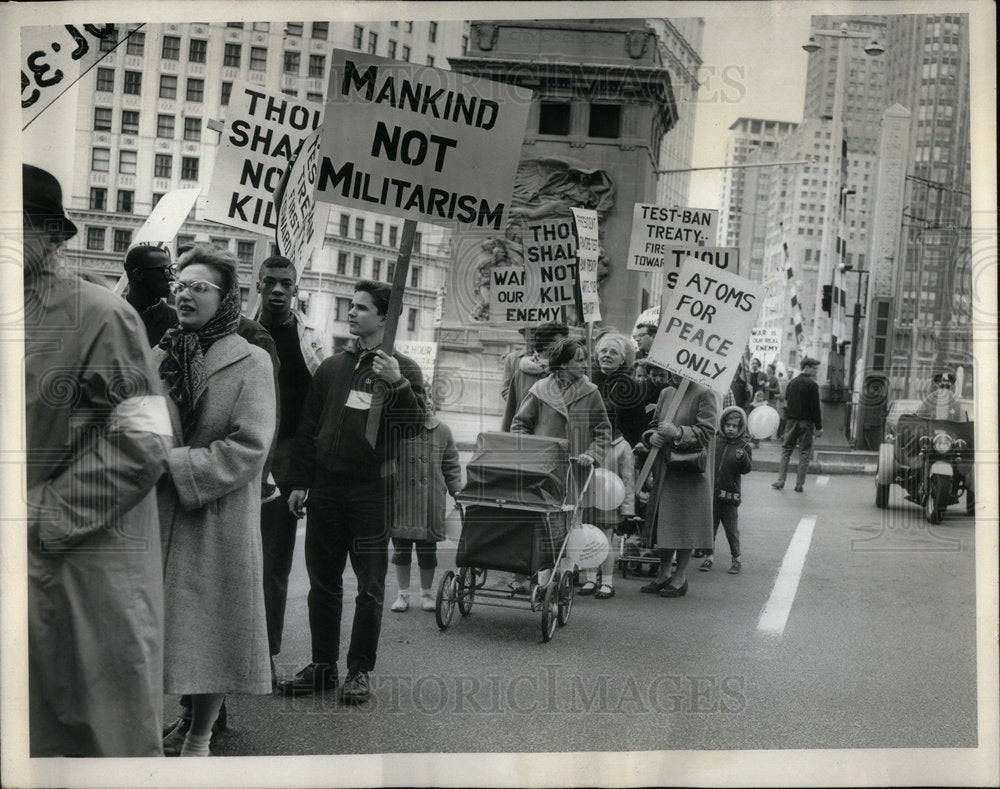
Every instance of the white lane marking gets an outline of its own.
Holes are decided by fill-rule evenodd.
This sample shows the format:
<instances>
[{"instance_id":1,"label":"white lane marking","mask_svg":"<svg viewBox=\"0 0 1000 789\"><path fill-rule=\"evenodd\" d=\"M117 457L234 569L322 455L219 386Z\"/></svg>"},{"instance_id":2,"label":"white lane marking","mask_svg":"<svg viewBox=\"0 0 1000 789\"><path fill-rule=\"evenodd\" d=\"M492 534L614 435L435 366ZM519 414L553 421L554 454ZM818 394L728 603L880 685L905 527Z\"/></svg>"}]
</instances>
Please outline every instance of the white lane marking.
<instances>
[{"instance_id":1,"label":"white lane marking","mask_svg":"<svg viewBox=\"0 0 1000 789\"><path fill-rule=\"evenodd\" d=\"M830 482L830 477L826 475L816 477L816 484L819 486L825 486Z\"/></svg>"},{"instance_id":2,"label":"white lane marking","mask_svg":"<svg viewBox=\"0 0 1000 789\"><path fill-rule=\"evenodd\" d=\"M297 537L301 537L305 535L306 528L305 525L303 525L298 527L296 533Z\"/></svg>"},{"instance_id":3,"label":"white lane marking","mask_svg":"<svg viewBox=\"0 0 1000 789\"><path fill-rule=\"evenodd\" d=\"M811 515L804 517L799 521L783 560L770 596L762 611L758 623L758 632L769 635L781 636L794 601L816 521L816 516Z\"/></svg>"}]
</instances>

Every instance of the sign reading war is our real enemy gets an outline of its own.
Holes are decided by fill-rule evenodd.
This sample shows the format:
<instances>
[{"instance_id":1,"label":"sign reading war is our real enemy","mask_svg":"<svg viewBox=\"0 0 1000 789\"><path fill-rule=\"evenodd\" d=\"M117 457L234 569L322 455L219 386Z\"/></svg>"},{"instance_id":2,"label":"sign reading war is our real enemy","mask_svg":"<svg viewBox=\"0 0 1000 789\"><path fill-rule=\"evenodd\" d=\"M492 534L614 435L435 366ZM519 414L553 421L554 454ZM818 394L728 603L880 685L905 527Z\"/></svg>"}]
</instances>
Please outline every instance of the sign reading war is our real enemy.
<instances>
[{"instance_id":1,"label":"sign reading war is our real enemy","mask_svg":"<svg viewBox=\"0 0 1000 789\"><path fill-rule=\"evenodd\" d=\"M781 327L764 327L752 329L749 341L749 349L751 356L761 359L762 363L769 364L776 360L781 348Z\"/></svg>"},{"instance_id":2,"label":"sign reading war is our real enemy","mask_svg":"<svg viewBox=\"0 0 1000 789\"><path fill-rule=\"evenodd\" d=\"M572 210L574 215L578 242L577 257L581 299L581 309L584 322L591 323L601 320L598 290L598 266L600 250L598 227L598 218L596 210L573 207Z\"/></svg>"},{"instance_id":3,"label":"sign reading war is our real enemy","mask_svg":"<svg viewBox=\"0 0 1000 789\"><path fill-rule=\"evenodd\" d=\"M637 203L633 208L633 220L626 266L626 270L651 271L673 266L679 267L681 260L693 247L713 247L716 242L719 214L718 210L661 206Z\"/></svg>"},{"instance_id":4,"label":"sign reading war is our real enemy","mask_svg":"<svg viewBox=\"0 0 1000 789\"><path fill-rule=\"evenodd\" d=\"M452 226L502 229L514 182L533 92L513 85L486 80L459 73L343 50L333 50L316 191L317 200L409 219Z\"/></svg>"},{"instance_id":5,"label":"sign reading war is our real enemy","mask_svg":"<svg viewBox=\"0 0 1000 789\"><path fill-rule=\"evenodd\" d=\"M221 224L267 235L274 235L277 225L277 212L273 200L273 194L303 140L321 126L324 106L283 96L270 95L247 82L235 82L231 91L223 137L218 150L206 202L205 218Z\"/></svg>"},{"instance_id":6,"label":"sign reading war is our real enemy","mask_svg":"<svg viewBox=\"0 0 1000 789\"><path fill-rule=\"evenodd\" d=\"M534 323L562 320L563 306L575 305L574 289L577 276L577 241L572 219L564 218L549 221L526 223L523 237L524 265L496 267L490 270L490 323Z\"/></svg>"},{"instance_id":7,"label":"sign reading war is our real enemy","mask_svg":"<svg viewBox=\"0 0 1000 789\"><path fill-rule=\"evenodd\" d=\"M720 270L703 261L688 256L682 265L676 288L664 288L661 304L666 305L662 312L659 330L649 352L650 360L670 371L723 395L728 390L758 315L765 292L763 285L724 270Z\"/></svg>"}]
</instances>

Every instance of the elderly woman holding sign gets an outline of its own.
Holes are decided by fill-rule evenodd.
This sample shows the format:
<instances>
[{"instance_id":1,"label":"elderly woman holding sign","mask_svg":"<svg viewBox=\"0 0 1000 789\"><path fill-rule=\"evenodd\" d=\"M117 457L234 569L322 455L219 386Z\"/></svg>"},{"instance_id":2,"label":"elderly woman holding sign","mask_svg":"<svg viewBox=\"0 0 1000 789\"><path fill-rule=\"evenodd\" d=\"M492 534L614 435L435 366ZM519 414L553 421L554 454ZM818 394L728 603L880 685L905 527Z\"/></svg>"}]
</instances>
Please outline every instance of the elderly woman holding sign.
<instances>
[{"instance_id":1,"label":"elderly woman holding sign","mask_svg":"<svg viewBox=\"0 0 1000 789\"><path fill-rule=\"evenodd\" d=\"M660 450L653 469L654 481L646 518L646 528L654 535L660 558L657 578L640 589L646 593L658 593L663 597L683 597L688 590L687 569L693 550L710 548L713 542L713 439L717 424L718 398L710 389L683 379L678 386L670 385L661 390L652 426L643 436L644 443ZM676 554L676 573L670 577L669 570Z\"/></svg>"}]
</instances>

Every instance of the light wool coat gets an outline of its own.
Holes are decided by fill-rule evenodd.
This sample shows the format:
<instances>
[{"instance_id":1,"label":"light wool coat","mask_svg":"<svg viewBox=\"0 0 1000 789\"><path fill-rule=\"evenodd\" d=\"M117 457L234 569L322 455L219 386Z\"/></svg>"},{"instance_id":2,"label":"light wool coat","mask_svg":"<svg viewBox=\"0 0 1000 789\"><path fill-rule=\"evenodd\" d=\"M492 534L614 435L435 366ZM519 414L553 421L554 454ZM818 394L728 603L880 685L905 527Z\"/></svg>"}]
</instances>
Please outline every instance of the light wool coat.
<instances>
[{"instance_id":1,"label":"light wool coat","mask_svg":"<svg viewBox=\"0 0 1000 789\"><path fill-rule=\"evenodd\" d=\"M166 693L269 693L271 688L262 576L262 551L259 524L261 471L275 431L275 391L272 364L267 352L249 344L236 334L217 340L205 355L206 388L198 402L196 423L186 438L179 437L169 456L169 476L160 493L161 539L164 564L165 624L164 687ZM157 349L156 362L162 361L164 351Z\"/></svg>"}]
</instances>

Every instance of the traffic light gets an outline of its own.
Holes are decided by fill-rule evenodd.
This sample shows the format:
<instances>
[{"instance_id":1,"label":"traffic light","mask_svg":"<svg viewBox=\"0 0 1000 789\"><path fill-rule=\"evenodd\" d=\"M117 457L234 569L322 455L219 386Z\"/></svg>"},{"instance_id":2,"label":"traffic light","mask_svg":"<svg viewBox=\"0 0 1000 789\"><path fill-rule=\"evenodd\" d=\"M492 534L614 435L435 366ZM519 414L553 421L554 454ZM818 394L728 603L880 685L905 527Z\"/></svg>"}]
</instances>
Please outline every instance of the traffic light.
<instances>
[{"instance_id":1,"label":"traffic light","mask_svg":"<svg viewBox=\"0 0 1000 789\"><path fill-rule=\"evenodd\" d=\"M831 315L832 307L832 285L823 285L822 290L821 307L824 312Z\"/></svg>"}]
</instances>

